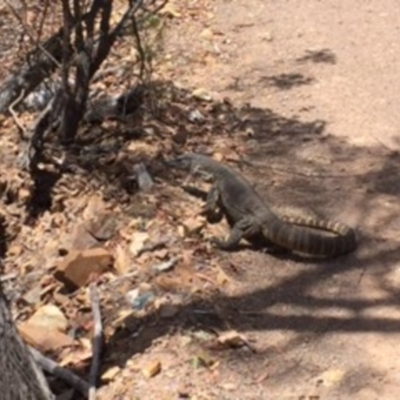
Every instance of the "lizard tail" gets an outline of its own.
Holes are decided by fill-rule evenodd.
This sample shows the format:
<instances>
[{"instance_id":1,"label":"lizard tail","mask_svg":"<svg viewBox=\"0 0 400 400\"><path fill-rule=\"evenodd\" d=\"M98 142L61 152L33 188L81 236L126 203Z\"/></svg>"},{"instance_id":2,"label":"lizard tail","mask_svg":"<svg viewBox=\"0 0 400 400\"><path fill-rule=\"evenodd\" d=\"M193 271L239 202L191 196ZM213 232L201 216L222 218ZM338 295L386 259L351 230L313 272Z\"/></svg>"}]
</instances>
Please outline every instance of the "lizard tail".
<instances>
[{"instance_id":1,"label":"lizard tail","mask_svg":"<svg viewBox=\"0 0 400 400\"><path fill-rule=\"evenodd\" d=\"M333 257L348 253L355 249L356 245L356 238L355 231L351 228L341 223L321 219L296 217L287 217L285 216L271 224L265 229L264 235L279 245L290 250L315 256L329 257Z\"/></svg>"}]
</instances>

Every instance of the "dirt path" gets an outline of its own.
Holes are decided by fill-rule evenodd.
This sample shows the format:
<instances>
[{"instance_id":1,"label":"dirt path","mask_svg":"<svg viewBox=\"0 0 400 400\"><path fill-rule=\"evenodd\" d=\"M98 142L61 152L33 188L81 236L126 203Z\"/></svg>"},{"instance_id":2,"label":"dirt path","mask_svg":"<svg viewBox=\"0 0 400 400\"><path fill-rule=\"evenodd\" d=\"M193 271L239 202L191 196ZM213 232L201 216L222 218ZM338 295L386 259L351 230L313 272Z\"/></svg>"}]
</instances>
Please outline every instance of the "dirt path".
<instances>
[{"instance_id":1,"label":"dirt path","mask_svg":"<svg viewBox=\"0 0 400 400\"><path fill-rule=\"evenodd\" d=\"M398 236L400 221L398 170L400 87L400 43L397 39L400 29L400 4L394 0L348 1L289 0L285 1L234 0L216 2L210 7L207 22L194 21L169 32L170 58L175 60L175 77L185 86L202 87L217 97L229 96L235 104L248 103L260 110L250 113L245 129L254 133L246 142L246 149L256 168L244 168L245 172L271 201L306 208L356 225L360 233L360 246L355 254L330 262L315 265L278 259L271 256L244 251L230 255L231 262L245 270L245 278L229 294L225 305L232 311L230 325L254 340L257 355L234 356L221 364L219 380L232 390L209 389L209 398L350 399L396 399L400 391L399 330L400 253Z\"/></svg>"}]
</instances>

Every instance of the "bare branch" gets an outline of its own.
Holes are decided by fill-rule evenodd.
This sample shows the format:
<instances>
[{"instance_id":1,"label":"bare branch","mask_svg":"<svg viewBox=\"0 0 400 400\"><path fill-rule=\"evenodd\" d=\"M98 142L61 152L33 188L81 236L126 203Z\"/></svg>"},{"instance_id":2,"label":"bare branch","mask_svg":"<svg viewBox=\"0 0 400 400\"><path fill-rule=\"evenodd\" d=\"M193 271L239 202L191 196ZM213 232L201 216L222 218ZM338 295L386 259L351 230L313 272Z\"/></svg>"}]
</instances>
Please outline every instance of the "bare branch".
<instances>
[{"instance_id":1,"label":"bare branch","mask_svg":"<svg viewBox=\"0 0 400 400\"><path fill-rule=\"evenodd\" d=\"M18 117L16 111L15 113L14 107L24 98L25 92L23 89L20 94L16 100L10 105L8 109L14 120L18 128L19 135L21 139L25 140L27 137L27 131L25 127L23 126Z\"/></svg>"},{"instance_id":2,"label":"bare branch","mask_svg":"<svg viewBox=\"0 0 400 400\"><path fill-rule=\"evenodd\" d=\"M85 381L70 371L60 366L55 362L47 357L43 355L36 349L30 346L28 346L31 353L35 361L43 370L56 376L68 383L82 394L87 397L89 390L89 384Z\"/></svg>"},{"instance_id":3,"label":"bare branch","mask_svg":"<svg viewBox=\"0 0 400 400\"><path fill-rule=\"evenodd\" d=\"M90 293L92 304L92 309L94 320L94 327L93 350L93 356L91 368L90 373L90 380L89 399L94 400L96 396L96 391L97 383L100 367L100 360L102 351L103 341L103 332L101 316L99 295L96 286L93 284L91 284L90 289Z\"/></svg>"}]
</instances>

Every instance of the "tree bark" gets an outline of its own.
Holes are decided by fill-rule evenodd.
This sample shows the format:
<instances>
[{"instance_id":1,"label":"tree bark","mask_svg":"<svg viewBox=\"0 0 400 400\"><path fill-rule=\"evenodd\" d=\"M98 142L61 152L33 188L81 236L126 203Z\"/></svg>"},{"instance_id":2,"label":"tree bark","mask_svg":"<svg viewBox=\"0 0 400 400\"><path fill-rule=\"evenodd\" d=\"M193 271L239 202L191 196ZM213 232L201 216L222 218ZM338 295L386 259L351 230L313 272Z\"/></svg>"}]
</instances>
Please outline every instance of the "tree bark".
<instances>
[{"instance_id":1,"label":"tree bark","mask_svg":"<svg viewBox=\"0 0 400 400\"><path fill-rule=\"evenodd\" d=\"M20 338L13 322L6 298L0 284L0 391L1 389L0 399L11 400L49 400L54 398L48 387L42 372L35 363L27 347Z\"/></svg>"}]
</instances>

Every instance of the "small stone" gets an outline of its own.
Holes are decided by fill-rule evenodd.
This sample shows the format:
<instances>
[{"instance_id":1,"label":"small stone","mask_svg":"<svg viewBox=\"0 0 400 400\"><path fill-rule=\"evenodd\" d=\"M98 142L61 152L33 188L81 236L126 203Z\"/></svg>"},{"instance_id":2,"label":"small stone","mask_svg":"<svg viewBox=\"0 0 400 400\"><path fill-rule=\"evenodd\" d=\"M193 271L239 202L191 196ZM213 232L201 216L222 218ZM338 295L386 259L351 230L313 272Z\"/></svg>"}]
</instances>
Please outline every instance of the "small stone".
<instances>
[{"instance_id":1,"label":"small stone","mask_svg":"<svg viewBox=\"0 0 400 400\"><path fill-rule=\"evenodd\" d=\"M150 363L145 367L142 370L143 375L147 378L150 378L155 376L161 372L161 363L158 361L154 361Z\"/></svg>"},{"instance_id":2,"label":"small stone","mask_svg":"<svg viewBox=\"0 0 400 400\"><path fill-rule=\"evenodd\" d=\"M74 226L71 237L70 245L69 247L68 242L66 247L72 250L77 251L98 247L99 243L95 237L89 233L86 227L86 223L79 223Z\"/></svg>"},{"instance_id":3,"label":"small stone","mask_svg":"<svg viewBox=\"0 0 400 400\"><path fill-rule=\"evenodd\" d=\"M213 39L214 35L211 29L207 28L206 28L200 33L200 37L205 39L209 40Z\"/></svg>"},{"instance_id":4,"label":"small stone","mask_svg":"<svg viewBox=\"0 0 400 400\"><path fill-rule=\"evenodd\" d=\"M196 109L197 110L192 110L189 114L188 118L190 122L199 122L204 120L205 119L202 113Z\"/></svg>"},{"instance_id":5,"label":"small stone","mask_svg":"<svg viewBox=\"0 0 400 400\"><path fill-rule=\"evenodd\" d=\"M140 292L138 288L134 288L136 289L131 290L125 294L125 297L127 301L131 304L133 304L139 296Z\"/></svg>"},{"instance_id":6,"label":"small stone","mask_svg":"<svg viewBox=\"0 0 400 400\"><path fill-rule=\"evenodd\" d=\"M102 374L101 379L108 382L113 381L117 375L121 372L121 368L117 366L115 366L110 368L106 371L106 372Z\"/></svg>"},{"instance_id":7,"label":"small stone","mask_svg":"<svg viewBox=\"0 0 400 400\"><path fill-rule=\"evenodd\" d=\"M178 261L178 259L177 258L173 258L165 262L153 266L153 270L156 272L160 273L161 272L166 272L172 270Z\"/></svg>"},{"instance_id":8,"label":"small stone","mask_svg":"<svg viewBox=\"0 0 400 400\"><path fill-rule=\"evenodd\" d=\"M271 32L265 32L262 36L262 40L264 40L269 42L273 41L274 38Z\"/></svg>"},{"instance_id":9,"label":"small stone","mask_svg":"<svg viewBox=\"0 0 400 400\"><path fill-rule=\"evenodd\" d=\"M16 257L22 254L23 250L22 246L18 244L13 244L13 246L12 244L8 250L7 255L9 257Z\"/></svg>"},{"instance_id":10,"label":"small stone","mask_svg":"<svg viewBox=\"0 0 400 400\"><path fill-rule=\"evenodd\" d=\"M215 362L213 358L208 353L204 351L200 351L193 359L192 362L193 367L197 369L203 366L208 367L212 366Z\"/></svg>"},{"instance_id":11,"label":"small stone","mask_svg":"<svg viewBox=\"0 0 400 400\"><path fill-rule=\"evenodd\" d=\"M57 306L50 304L41 307L29 318L28 323L38 326L46 327L50 329L56 329L60 331L65 332L68 326L68 322L64 314Z\"/></svg>"},{"instance_id":12,"label":"small stone","mask_svg":"<svg viewBox=\"0 0 400 400\"><path fill-rule=\"evenodd\" d=\"M29 200L31 196L30 191L24 188L20 188L18 192L18 197L21 202L25 204Z\"/></svg>"},{"instance_id":13,"label":"small stone","mask_svg":"<svg viewBox=\"0 0 400 400\"><path fill-rule=\"evenodd\" d=\"M139 163L134 166L134 171L136 175L138 185L140 190L144 192L148 192L154 185L154 182L152 178L147 170L145 165L143 163Z\"/></svg>"},{"instance_id":14,"label":"small stone","mask_svg":"<svg viewBox=\"0 0 400 400\"><path fill-rule=\"evenodd\" d=\"M210 101L212 100L212 96L210 95L206 89L202 88L197 88L199 89L195 89L192 93L193 97L197 98L201 100Z\"/></svg>"},{"instance_id":15,"label":"small stone","mask_svg":"<svg viewBox=\"0 0 400 400\"><path fill-rule=\"evenodd\" d=\"M343 379L345 375L345 371L340 369L331 369L324 372L318 377L316 379L317 384L322 385L326 387L331 387L340 384L340 383Z\"/></svg>"},{"instance_id":16,"label":"small stone","mask_svg":"<svg viewBox=\"0 0 400 400\"><path fill-rule=\"evenodd\" d=\"M151 292L147 292L142 294L135 299L132 304L132 307L138 310L142 310L143 309L148 305L152 303L155 299L155 295Z\"/></svg>"},{"instance_id":17,"label":"small stone","mask_svg":"<svg viewBox=\"0 0 400 400\"><path fill-rule=\"evenodd\" d=\"M105 213L100 214L95 217L92 217L87 223L86 221L85 227L90 234L96 239L100 241L105 241L111 239L116 232L118 225L118 221L112 213L108 212L103 212Z\"/></svg>"},{"instance_id":18,"label":"small stone","mask_svg":"<svg viewBox=\"0 0 400 400\"><path fill-rule=\"evenodd\" d=\"M245 342L245 341L242 335L241 335L236 331L230 331L219 334L218 341L220 344L232 347L236 347L241 346L246 343Z\"/></svg>"}]
</instances>

